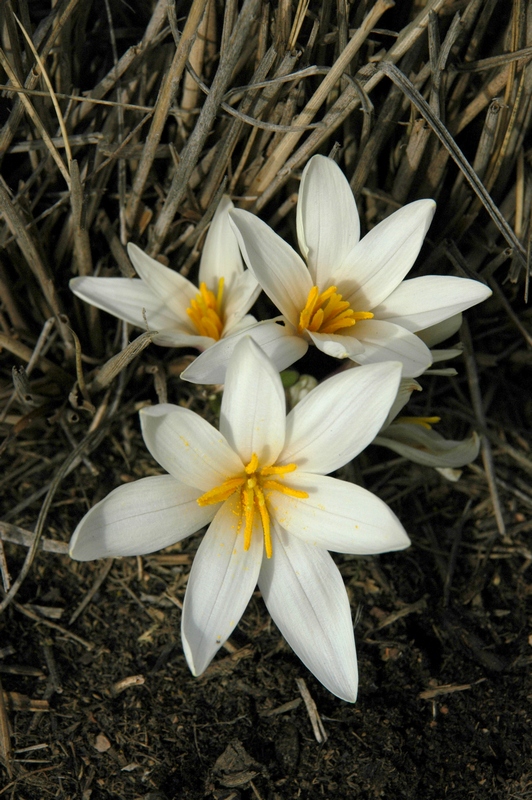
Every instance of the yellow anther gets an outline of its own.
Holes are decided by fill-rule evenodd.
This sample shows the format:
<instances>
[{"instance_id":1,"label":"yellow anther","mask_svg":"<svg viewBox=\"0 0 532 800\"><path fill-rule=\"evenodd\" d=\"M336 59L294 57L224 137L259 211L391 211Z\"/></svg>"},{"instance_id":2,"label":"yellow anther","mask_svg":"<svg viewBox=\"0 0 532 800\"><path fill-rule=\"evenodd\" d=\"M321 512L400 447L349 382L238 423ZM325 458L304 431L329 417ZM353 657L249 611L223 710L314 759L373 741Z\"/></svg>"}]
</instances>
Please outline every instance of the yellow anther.
<instances>
[{"instance_id":1,"label":"yellow anther","mask_svg":"<svg viewBox=\"0 0 532 800\"><path fill-rule=\"evenodd\" d=\"M217 341L221 338L224 325L223 308L222 310L224 286L224 278L219 278L217 294L209 290L203 281L199 286L200 291L191 302L187 312L199 335L211 337Z\"/></svg>"},{"instance_id":2,"label":"yellow anther","mask_svg":"<svg viewBox=\"0 0 532 800\"><path fill-rule=\"evenodd\" d=\"M352 327L358 320L371 319L374 315L370 312L358 312L351 309L349 302L343 300L342 295L337 292L337 286L331 286L320 294L317 286L313 286L308 295L304 309L300 313L298 331L301 335L305 330L317 333L333 334L340 330Z\"/></svg>"},{"instance_id":3,"label":"yellow anther","mask_svg":"<svg viewBox=\"0 0 532 800\"><path fill-rule=\"evenodd\" d=\"M428 430L432 429L432 425L439 423L441 420L439 416L427 417L403 416L405 417L399 417L394 420L395 423L402 424L413 424L418 425Z\"/></svg>"},{"instance_id":4,"label":"yellow anther","mask_svg":"<svg viewBox=\"0 0 532 800\"><path fill-rule=\"evenodd\" d=\"M308 493L300 490L294 489L268 477L273 475L281 477L298 469L296 464L278 465L272 465L262 468L259 472L259 460L257 454L253 453L249 463L245 465L243 474L228 479L218 486L206 492L197 499L198 505L203 506L223 502L238 491L240 503L238 512L240 516L239 531L244 527L244 551L250 550L256 510L262 525L265 552L269 559L272 555L271 524L267 498L264 490L275 491L296 498L303 499L308 498Z\"/></svg>"}]
</instances>

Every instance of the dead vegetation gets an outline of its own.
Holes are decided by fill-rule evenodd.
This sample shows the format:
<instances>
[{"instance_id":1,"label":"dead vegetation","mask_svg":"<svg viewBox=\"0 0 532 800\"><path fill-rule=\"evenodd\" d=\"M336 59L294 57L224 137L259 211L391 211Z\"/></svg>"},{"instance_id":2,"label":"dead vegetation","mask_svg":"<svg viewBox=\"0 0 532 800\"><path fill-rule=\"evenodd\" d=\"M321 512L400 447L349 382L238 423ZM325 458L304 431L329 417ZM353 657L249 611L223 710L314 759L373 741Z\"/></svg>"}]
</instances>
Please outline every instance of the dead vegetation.
<instances>
[{"instance_id":1,"label":"dead vegetation","mask_svg":"<svg viewBox=\"0 0 532 800\"><path fill-rule=\"evenodd\" d=\"M529 712L530 620L531 398L527 381L532 339L528 293L531 217L532 15L525 1L437 0L398 2L219 0L56 0L5 0L0 6L0 341L1 365L0 652L0 797L27 800L49 798L163 798L420 797L430 798L532 797ZM421 197L435 197L439 208L414 274L456 274L488 282L493 299L466 314L457 378L426 378L417 413L439 413L448 438L459 438L474 426L482 436L482 457L456 483L371 447L349 474L391 504L414 540L410 551L374 559L338 558L356 611L361 681L359 701L354 708L333 698L307 674L273 628L257 594L226 649L199 681L188 674L179 643L179 610L197 538L147 558L81 565L69 561L66 544L80 516L113 487L155 471L140 437L136 414L141 404L168 397L214 420L217 406L209 392L178 379L191 355L153 346L149 337L74 299L67 282L73 275L131 275L125 247L130 240L184 274L194 273L205 232L222 193L260 215L293 244L299 175L310 155L334 153L353 187L365 231L403 204ZM309 359L300 370L323 376L332 365Z\"/></svg>"}]
</instances>

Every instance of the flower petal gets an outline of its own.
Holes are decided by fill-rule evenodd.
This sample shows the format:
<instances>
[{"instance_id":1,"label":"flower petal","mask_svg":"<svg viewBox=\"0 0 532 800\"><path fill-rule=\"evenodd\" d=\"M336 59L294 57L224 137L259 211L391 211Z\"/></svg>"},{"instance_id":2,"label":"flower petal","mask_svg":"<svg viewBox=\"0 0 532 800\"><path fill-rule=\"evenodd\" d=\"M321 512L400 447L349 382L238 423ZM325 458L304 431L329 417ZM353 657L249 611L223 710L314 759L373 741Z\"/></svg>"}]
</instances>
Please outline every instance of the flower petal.
<instances>
[{"instance_id":1,"label":"flower petal","mask_svg":"<svg viewBox=\"0 0 532 800\"><path fill-rule=\"evenodd\" d=\"M156 406L142 408L140 412L141 427L144 440L151 454L163 468L178 480L205 492L219 485L229 478L241 473L243 465L237 454L232 450L221 433L200 416L187 409L169 404L160 404Z\"/></svg>"},{"instance_id":2,"label":"flower petal","mask_svg":"<svg viewBox=\"0 0 532 800\"><path fill-rule=\"evenodd\" d=\"M385 430L393 421L410 399L413 391L422 391L422 387L417 381L412 378L402 378L399 387L397 394L384 423L381 430Z\"/></svg>"},{"instance_id":3,"label":"flower petal","mask_svg":"<svg viewBox=\"0 0 532 800\"><path fill-rule=\"evenodd\" d=\"M276 526L273 530L273 553L271 559L264 559L259 577L259 587L268 610L282 634L299 658L323 685L335 695L349 702L355 702L358 688L358 675L353 626L347 593L338 569L327 551L304 542L295 537L290 537Z\"/></svg>"},{"instance_id":4,"label":"flower petal","mask_svg":"<svg viewBox=\"0 0 532 800\"><path fill-rule=\"evenodd\" d=\"M319 350L332 357L339 358L349 358L356 360L357 355L364 351L364 347L354 335L346 334L325 334L306 331Z\"/></svg>"},{"instance_id":5,"label":"flower petal","mask_svg":"<svg viewBox=\"0 0 532 800\"><path fill-rule=\"evenodd\" d=\"M227 370L220 416L220 430L233 450L239 454L244 464L248 464L254 453L258 456L260 467L269 466L275 462L283 446L285 436L286 402L284 392L279 374L272 362L250 337L245 337L236 345Z\"/></svg>"},{"instance_id":6,"label":"flower petal","mask_svg":"<svg viewBox=\"0 0 532 800\"><path fill-rule=\"evenodd\" d=\"M415 332L430 349L454 335L460 328L462 323L463 315L459 313L448 318L437 324Z\"/></svg>"},{"instance_id":7,"label":"flower petal","mask_svg":"<svg viewBox=\"0 0 532 800\"><path fill-rule=\"evenodd\" d=\"M435 210L435 203L431 200L419 200L409 204L395 212L372 229L353 249L333 276L333 282L344 297L356 311L370 311L385 300L397 287L411 268L417 258Z\"/></svg>"},{"instance_id":8,"label":"flower petal","mask_svg":"<svg viewBox=\"0 0 532 800\"><path fill-rule=\"evenodd\" d=\"M358 212L353 194L348 182L338 165L331 159L317 154L309 160L303 172L297 207L297 232L300 249L307 261L308 267L314 283L324 290L330 283L330 277L334 269L340 266L346 257L358 242L360 237L360 225Z\"/></svg>"},{"instance_id":9,"label":"flower petal","mask_svg":"<svg viewBox=\"0 0 532 800\"><path fill-rule=\"evenodd\" d=\"M244 537L235 521L238 515L239 500L230 498L219 509L201 543L194 560L188 582L182 614L182 638L184 651L189 667L194 675L200 675L207 667L215 654L228 638L242 616L257 583L263 552L263 538L257 521L252 534L250 547L247 552L243 550Z\"/></svg>"},{"instance_id":10,"label":"flower petal","mask_svg":"<svg viewBox=\"0 0 532 800\"><path fill-rule=\"evenodd\" d=\"M401 371L399 363L387 363L347 370L328 379L307 395L287 416L285 445L277 461L284 463L295 463L306 472L324 474L334 471L352 459L372 441L379 431L397 394Z\"/></svg>"},{"instance_id":11,"label":"flower petal","mask_svg":"<svg viewBox=\"0 0 532 800\"><path fill-rule=\"evenodd\" d=\"M429 275L403 281L380 305L373 308L375 318L397 324L413 332L435 325L451 317L484 300L492 294L491 290L481 282L452 276Z\"/></svg>"},{"instance_id":12,"label":"flower petal","mask_svg":"<svg viewBox=\"0 0 532 800\"><path fill-rule=\"evenodd\" d=\"M408 423L394 423L375 439L374 443L388 448L415 463L435 468L448 467L454 468L463 466L475 460L478 455L481 440L475 432L468 438L461 441L453 440L447 440L435 431L426 429L419 425Z\"/></svg>"},{"instance_id":13,"label":"flower petal","mask_svg":"<svg viewBox=\"0 0 532 800\"><path fill-rule=\"evenodd\" d=\"M89 511L77 526L70 543L70 556L81 561L118 556L142 555L162 549L199 530L211 520L215 509L211 506L201 508L196 501L200 492L196 489L181 483L169 475L147 477L118 487Z\"/></svg>"},{"instance_id":14,"label":"flower petal","mask_svg":"<svg viewBox=\"0 0 532 800\"><path fill-rule=\"evenodd\" d=\"M213 338L190 333L182 331L182 326L178 326L181 330L159 330L153 340L154 343L160 346L171 347L190 347L196 348L201 351L213 346L217 341Z\"/></svg>"},{"instance_id":15,"label":"flower petal","mask_svg":"<svg viewBox=\"0 0 532 800\"><path fill-rule=\"evenodd\" d=\"M374 554L403 549L409 546L410 541L403 527L391 509L378 497L360 486L330 477L305 473L298 470L286 477L285 483L292 488L308 492L308 498L300 499L277 492L271 493L269 503L275 510L275 518L287 532L314 546L337 552L362 555Z\"/></svg>"},{"instance_id":16,"label":"flower petal","mask_svg":"<svg viewBox=\"0 0 532 800\"><path fill-rule=\"evenodd\" d=\"M229 288L225 293L225 305L224 309L225 319L225 323L222 335L226 336L230 334L232 330L244 316L254 303L261 292L261 287L254 275L249 270L245 270L242 274L237 275Z\"/></svg>"},{"instance_id":17,"label":"flower petal","mask_svg":"<svg viewBox=\"0 0 532 800\"><path fill-rule=\"evenodd\" d=\"M199 282L205 282L207 288L214 292L217 291L219 279L223 277L226 291L230 289L235 279L242 273L244 268L237 240L229 221L229 212L235 207L228 196L224 195L220 201L213 217L204 243L199 270Z\"/></svg>"},{"instance_id":18,"label":"flower petal","mask_svg":"<svg viewBox=\"0 0 532 800\"><path fill-rule=\"evenodd\" d=\"M138 274L155 295L160 297L168 308L182 324L189 326L191 334L196 332L186 312L192 299L198 294L198 289L192 283L175 271L166 267L156 260L150 257L134 244L129 243L127 247L128 255Z\"/></svg>"},{"instance_id":19,"label":"flower petal","mask_svg":"<svg viewBox=\"0 0 532 800\"><path fill-rule=\"evenodd\" d=\"M265 321L223 339L203 353L181 373L181 379L197 383L219 384L224 382L227 365L235 347L243 336L250 336L264 351L271 359L279 371L284 370L304 355L308 348L308 343L301 337L296 334L294 328L283 319Z\"/></svg>"},{"instance_id":20,"label":"flower petal","mask_svg":"<svg viewBox=\"0 0 532 800\"><path fill-rule=\"evenodd\" d=\"M364 346L364 351L353 358L359 363L364 364L393 360L402 362L403 367L403 377L416 377L423 373L432 363L432 359L430 351L422 341L414 334L400 326L386 321L372 319L357 322L357 337Z\"/></svg>"},{"instance_id":21,"label":"flower petal","mask_svg":"<svg viewBox=\"0 0 532 800\"><path fill-rule=\"evenodd\" d=\"M244 259L266 293L281 312L294 325L298 326L300 314L306 303L312 283L308 270L300 256L263 221L249 212L238 209L231 212L230 218L235 228Z\"/></svg>"},{"instance_id":22,"label":"flower petal","mask_svg":"<svg viewBox=\"0 0 532 800\"><path fill-rule=\"evenodd\" d=\"M172 329L178 325L178 320L162 299L150 290L148 286L139 279L129 278L110 278L90 277L86 276L71 279L69 287L76 296L94 306L134 325L145 330L147 325L144 318L144 311L149 326L151 330Z\"/></svg>"}]
</instances>

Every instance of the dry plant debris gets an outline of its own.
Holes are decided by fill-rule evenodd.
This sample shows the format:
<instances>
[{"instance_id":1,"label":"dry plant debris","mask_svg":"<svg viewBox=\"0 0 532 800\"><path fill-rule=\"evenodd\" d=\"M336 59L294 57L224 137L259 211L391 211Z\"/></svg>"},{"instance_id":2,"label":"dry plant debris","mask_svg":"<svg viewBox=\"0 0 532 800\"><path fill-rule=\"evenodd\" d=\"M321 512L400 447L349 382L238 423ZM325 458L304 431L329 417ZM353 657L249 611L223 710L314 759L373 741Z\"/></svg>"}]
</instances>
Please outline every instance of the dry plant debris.
<instances>
[{"instance_id":1,"label":"dry plant debris","mask_svg":"<svg viewBox=\"0 0 532 800\"><path fill-rule=\"evenodd\" d=\"M236 0L91 0L5 0L0 6L0 403L1 440L0 576L0 797L27 800L49 798L243 798L334 797L521 798L532 797L530 694L531 441L529 264L532 210L532 19L529 4L462 0L392 1ZM215 420L217 395L178 379L194 353L160 348L96 309L78 302L67 288L74 275L132 275L125 248L130 240L184 275L194 274L208 224L224 191L238 206L258 213L281 235L295 244L295 204L302 167L316 152L335 155L352 186L366 231L407 201L433 196L439 209L414 274L451 274L484 280L494 290L492 300L468 313L457 377L426 377L414 413L441 415L446 436L460 439L474 426L482 436L482 457L455 482L372 447L345 474L390 502L414 541L410 549L391 558L337 558L355 609L361 680L356 706L337 701L307 674L273 627L257 594L223 654L199 682L189 675L179 646L180 605L198 538L154 556L80 565L69 561L65 545L82 514L113 487L156 472L140 438L137 411L146 403L169 399ZM317 744L300 692L302 685L328 738ZM332 368L314 355L296 368L323 378Z\"/></svg>"}]
</instances>

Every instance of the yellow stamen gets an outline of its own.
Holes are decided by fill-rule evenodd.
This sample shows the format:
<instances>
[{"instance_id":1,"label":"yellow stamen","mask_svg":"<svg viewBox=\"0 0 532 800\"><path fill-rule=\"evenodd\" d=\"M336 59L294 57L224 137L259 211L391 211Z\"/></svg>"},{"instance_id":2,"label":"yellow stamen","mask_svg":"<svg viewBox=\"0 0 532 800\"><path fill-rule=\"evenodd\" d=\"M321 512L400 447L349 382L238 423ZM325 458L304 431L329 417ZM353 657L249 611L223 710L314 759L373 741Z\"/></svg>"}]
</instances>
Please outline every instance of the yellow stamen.
<instances>
[{"instance_id":1,"label":"yellow stamen","mask_svg":"<svg viewBox=\"0 0 532 800\"><path fill-rule=\"evenodd\" d=\"M199 335L211 337L217 341L221 338L224 325L224 320L222 307L224 288L224 278L219 278L217 294L209 290L203 281L199 286L200 291L191 302L187 312Z\"/></svg>"},{"instance_id":2,"label":"yellow stamen","mask_svg":"<svg viewBox=\"0 0 532 800\"><path fill-rule=\"evenodd\" d=\"M317 286L313 286L308 295L305 306L301 313L297 332L301 334L306 330L317 333L333 334L340 330L351 327L359 320L371 319L374 315L370 312L358 312L351 309L349 302L342 299L342 295L336 292L337 286L331 286L320 294Z\"/></svg>"},{"instance_id":3,"label":"yellow stamen","mask_svg":"<svg viewBox=\"0 0 532 800\"><path fill-rule=\"evenodd\" d=\"M432 429L432 425L440 422L441 418L437 416L429 417L425 417L405 416L396 418L394 422L400 424L415 424L420 426L428 430Z\"/></svg>"},{"instance_id":4,"label":"yellow stamen","mask_svg":"<svg viewBox=\"0 0 532 800\"><path fill-rule=\"evenodd\" d=\"M294 489L268 477L273 475L281 477L298 469L296 464L266 466L259 470L259 460L257 454L253 453L249 463L244 466L244 474L228 479L218 486L206 492L197 499L198 505L203 506L223 502L239 491L240 511L239 533L244 526L244 551L249 550L254 526L255 511L257 511L261 521L264 540L264 545L267 558L271 558L272 552L270 513L268 507L268 500L264 490L275 491L299 499L308 499L308 493L301 490Z\"/></svg>"}]
</instances>

